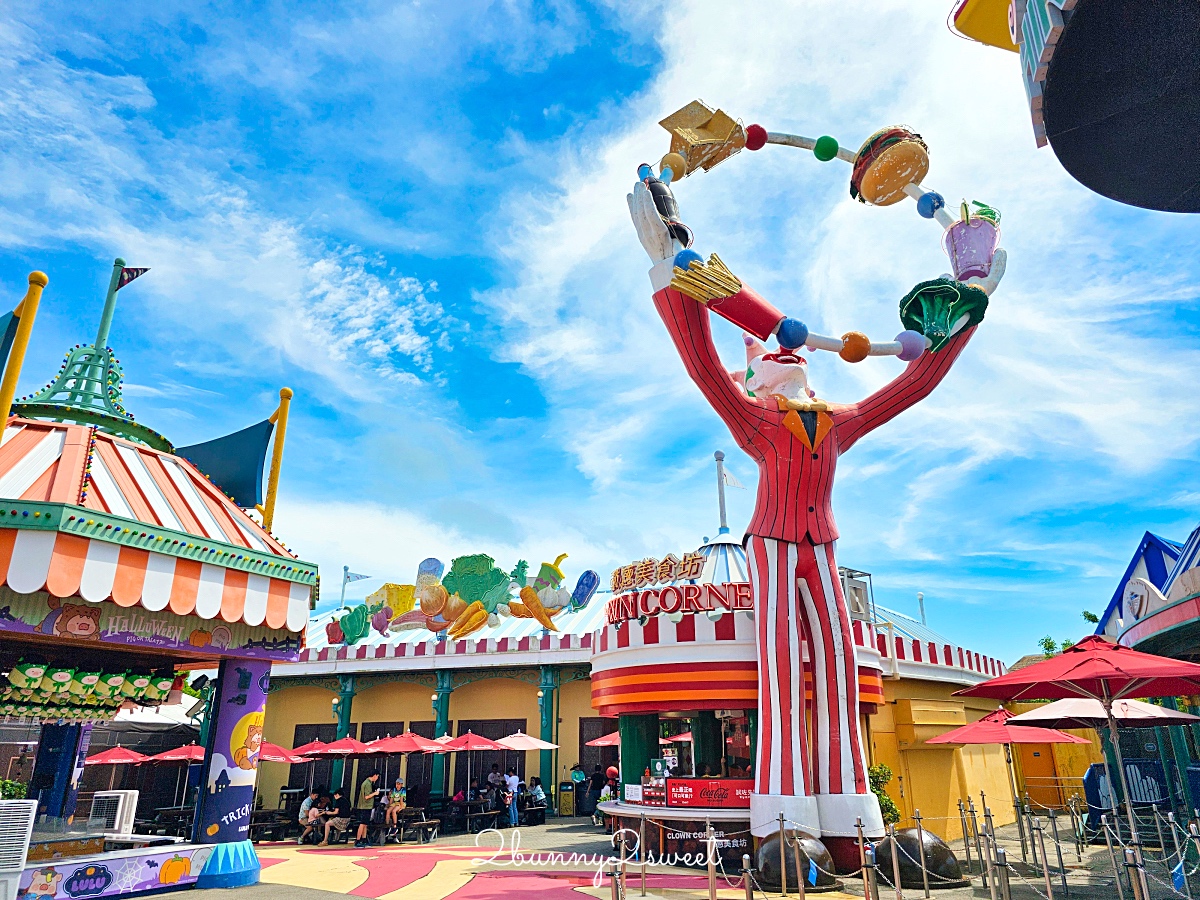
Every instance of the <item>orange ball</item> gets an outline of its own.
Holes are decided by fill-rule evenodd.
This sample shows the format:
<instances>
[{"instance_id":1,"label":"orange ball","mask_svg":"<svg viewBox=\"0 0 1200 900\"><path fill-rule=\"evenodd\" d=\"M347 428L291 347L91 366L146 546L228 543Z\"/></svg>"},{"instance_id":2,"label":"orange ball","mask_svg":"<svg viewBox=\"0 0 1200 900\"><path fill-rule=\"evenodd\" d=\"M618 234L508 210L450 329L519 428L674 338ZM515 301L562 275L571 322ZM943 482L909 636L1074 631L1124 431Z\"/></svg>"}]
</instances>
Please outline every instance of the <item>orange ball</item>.
<instances>
[{"instance_id":1,"label":"orange ball","mask_svg":"<svg viewBox=\"0 0 1200 900\"><path fill-rule=\"evenodd\" d=\"M864 333L853 331L842 335L843 347L839 352L839 356L844 360L853 363L860 362L869 356L870 346L870 340Z\"/></svg>"}]
</instances>

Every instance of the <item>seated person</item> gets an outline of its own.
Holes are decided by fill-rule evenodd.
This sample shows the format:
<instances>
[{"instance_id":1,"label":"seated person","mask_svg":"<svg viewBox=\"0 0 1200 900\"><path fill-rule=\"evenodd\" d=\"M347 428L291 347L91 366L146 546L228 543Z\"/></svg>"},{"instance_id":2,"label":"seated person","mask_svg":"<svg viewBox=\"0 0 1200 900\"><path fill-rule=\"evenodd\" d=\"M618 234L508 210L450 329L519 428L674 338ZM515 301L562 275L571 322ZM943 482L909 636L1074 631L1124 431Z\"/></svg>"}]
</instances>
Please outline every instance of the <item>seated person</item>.
<instances>
[{"instance_id":1,"label":"seated person","mask_svg":"<svg viewBox=\"0 0 1200 900\"><path fill-rule=\"evenodd\" d=\"M297 840L297 844L303 844L304 841L313 830L313 814L321 795L321 789L313 788L301 803L298 814L298 822L302 830Z\"/></svg>"},{"instance_id":2,"label":"seated person","mask_svg":"<svg viewBox=\"0 0 1200 900\"><path fill-rule=\"evenodd\" d=\"M317 846L328 846L332 829L343 833L349 829L351 814L351 804L342 787L334 791L332 805L321 813L326 817L323 840Z\"/></svg>"},{"instance_id":3,"label":"seated person","mask_svg":"<svg viewBox=\"0 0 1200 900\"><path fill-rule=\"evenodd\" d=\"M532 802L537 805L543 807L547 805L547 798L539 776L534 776L530 778L529 789Z\"/></svg>"},{"instance_id":4,"label":"seated person","mask_svg":"<svg viewBox=\"0 0 1200 900\"><path fill-rule=\"evenodd\" d=\"M472 801L481 799L479 782L478 778L472 778L467 793L466 799Z\"/></svg>"},{"instance_id":5,"label":"seated person","mask_svg":"<svg viewBox=\"0 0 1200 900\"><path fill-rule=\"evenodd\" d=\"M393 787L389 793L387 800L388 801L385 816L385 821L387 825L393 828L397 827L399 814L406 806L406 793L402 777L397 777Z\"/></svg>"}]
</instances>

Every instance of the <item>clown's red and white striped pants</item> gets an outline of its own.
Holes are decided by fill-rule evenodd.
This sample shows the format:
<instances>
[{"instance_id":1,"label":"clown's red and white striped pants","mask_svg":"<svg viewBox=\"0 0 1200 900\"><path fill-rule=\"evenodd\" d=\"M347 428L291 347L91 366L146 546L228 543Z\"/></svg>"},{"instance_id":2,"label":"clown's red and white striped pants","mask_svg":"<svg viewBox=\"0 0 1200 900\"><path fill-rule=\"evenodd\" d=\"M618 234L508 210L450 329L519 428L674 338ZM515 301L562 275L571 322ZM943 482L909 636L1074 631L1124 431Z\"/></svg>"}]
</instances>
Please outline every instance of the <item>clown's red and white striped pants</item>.
<instances>
[{"instance_id":1,"label":"clown's red and white striped pants","mask_svg":"<svg viewBox=\"0 0 1200 900\"><path fill-rule=\"evenodd\" d=\"M799 544L749 534L747 550L754 601L757 637L759 710L755 794L780 798L779 811L796 810L799 818L807 807L790 802L787 798L816 795L822 830L827 831L824 795L864 795L868 793L865 754L860 732L857 668L848 611L844 601L832 543L815 545L807 541ZM809 665L813 678L813 699L810 711L811 749L807 727L802 641L807 637ZM861 807L856 798L847 798L850 807ZM847 823L840 821L834 831L843 832ZM832 819L847 818L831 810ZM760 813L769 807L759 802Z\"/></svg>"}]
</instances>

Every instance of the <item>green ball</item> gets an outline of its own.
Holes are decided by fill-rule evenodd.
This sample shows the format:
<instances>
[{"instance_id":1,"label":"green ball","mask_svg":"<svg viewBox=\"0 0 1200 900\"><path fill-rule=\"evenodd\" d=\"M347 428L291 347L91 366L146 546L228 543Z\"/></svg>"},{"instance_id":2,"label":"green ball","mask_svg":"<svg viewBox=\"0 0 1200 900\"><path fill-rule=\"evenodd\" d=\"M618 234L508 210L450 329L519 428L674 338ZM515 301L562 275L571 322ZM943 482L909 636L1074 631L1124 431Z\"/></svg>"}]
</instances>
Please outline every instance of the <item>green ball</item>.
<instances>
[{"instance_id":1,"label":"green ball","mask_svg":"<svg viewBox=\"0 0 1200 900\"><path fill-rule=\"evenodd\" d=\"M839 145L837 140L830 136L826 135L817 139L813 150L815 157L822 162L829 161L836 157L839 149Z\"/></svg>"}]
</instances>

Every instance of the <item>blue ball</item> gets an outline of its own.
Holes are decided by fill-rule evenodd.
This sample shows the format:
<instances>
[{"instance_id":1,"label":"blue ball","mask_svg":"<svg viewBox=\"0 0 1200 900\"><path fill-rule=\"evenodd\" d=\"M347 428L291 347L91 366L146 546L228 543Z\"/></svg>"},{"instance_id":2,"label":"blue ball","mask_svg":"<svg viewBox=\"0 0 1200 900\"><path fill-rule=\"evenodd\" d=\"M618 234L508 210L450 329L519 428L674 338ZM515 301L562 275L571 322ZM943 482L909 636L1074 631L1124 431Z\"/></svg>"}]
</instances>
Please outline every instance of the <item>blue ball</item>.
<instances>
[{"instance_id":1,"label":"blue ball","mask_svg":"<svg viewBox=\"0 0 1200 900\"><path fill-rule=\"evenodd\" d=\"M639 180L644 181L648 178L653 177L653 170L648 164L644 163L638 167L638 176Z\"/></svg>"},{"instance_id":2,"label":"blue ball","mask_svg":"<svg viewBox=\"0 0 1200 900\"><path fill-rule=\"evenodd\" d=\"M780 346L787 349L796 349L804 345L809 335L809 329L805 324L797 319L788 317L781 322L776 335Z\"/></svg>"},{"instance_id":3,"label":"blue ball","mask_svg":"<svg viewBox=\"0 0 1200 900\"><path fill-rule=\"evenodd\" d=\"M677 254L674 259L674 266L687 271L692 261L697 261L703 263L703 258L699 253L692 249L684 249Z\"/></svg>"},{"instance_id":4,"label":"blue ball","mask_svg":"<svg viewBox=\"0 0 1200 900\"><path fill-rule=\"evenodd\" d=\"M931 219L935 216L936 211L945 207L945 201L943 197L936 192L925 192L917 201L917 209L920 216L927 219Z\"/></svg>"}]
</instances>

